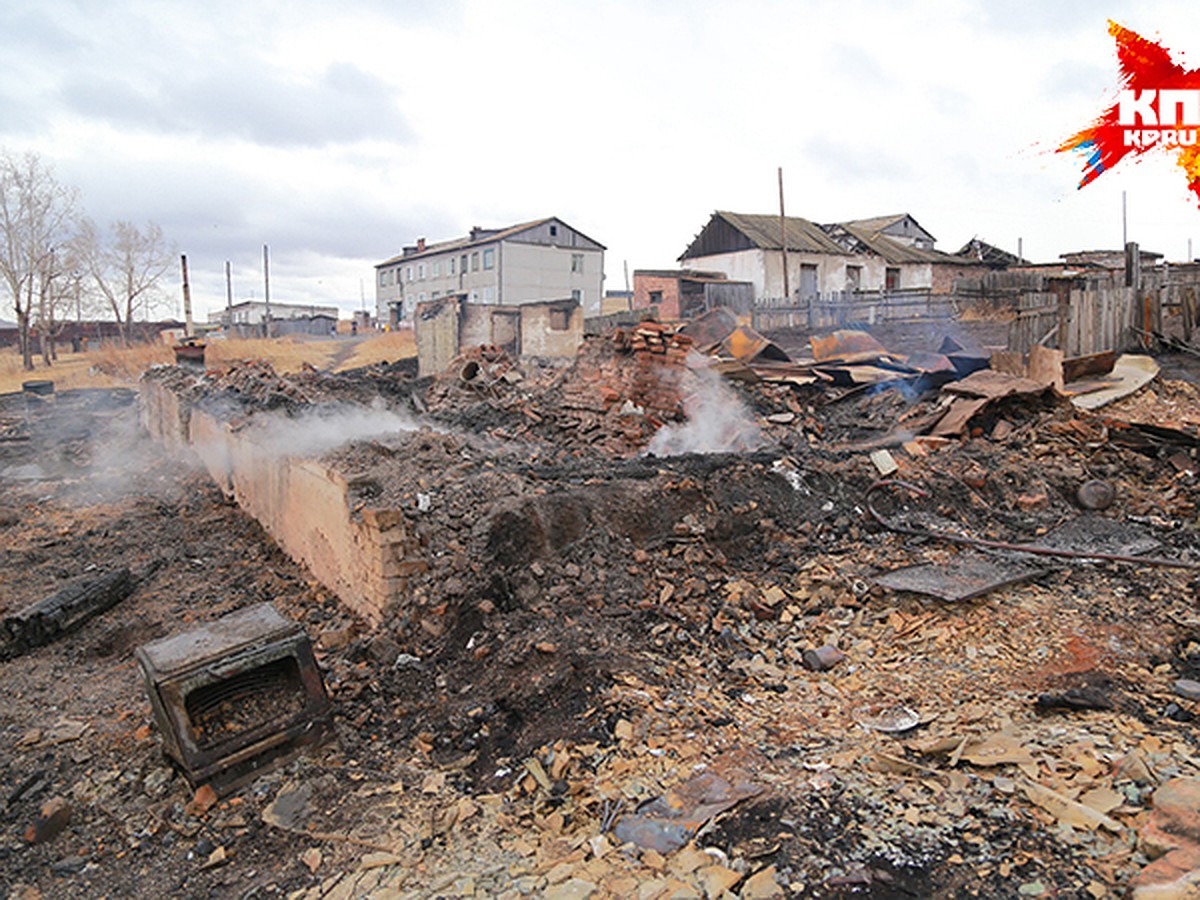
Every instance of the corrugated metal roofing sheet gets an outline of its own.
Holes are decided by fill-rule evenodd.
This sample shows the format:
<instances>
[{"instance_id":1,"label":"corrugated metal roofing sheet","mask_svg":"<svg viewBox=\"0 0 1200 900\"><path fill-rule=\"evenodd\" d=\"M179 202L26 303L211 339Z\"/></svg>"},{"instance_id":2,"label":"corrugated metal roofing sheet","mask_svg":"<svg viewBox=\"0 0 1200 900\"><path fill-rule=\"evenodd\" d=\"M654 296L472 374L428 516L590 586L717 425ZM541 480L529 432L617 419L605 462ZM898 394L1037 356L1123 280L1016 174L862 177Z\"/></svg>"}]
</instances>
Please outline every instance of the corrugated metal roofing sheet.
<instances>
[{"instance_id":1,"label":"corrugated metal roofing sheet","mask_svg":"<svg viewBox=\"0 0 1200 900\"><path fill-rule=\"evenodd\" d=\"M841 224L856 226L869 232L873 233L882 231L889 226L910 217L908 213L898 213L900 214L886 215L854 220L850 220Z\"/></svg>"},{"instance_id":2,"label":"corrugated metal roofing sheet","mask_svg":"<svg viewBox=\"0 0 1200 900\"><path fill-rule=\"evenodd\" d=\"M890 263L900 264L907 263L952 263L962 265L971 265L974 261L936 250L928 250L905 244L877 232L873 232L855 223L842 223L831 228L840 229L860 242L865 248L881 257Z\"/></svg>"}]
</instances>

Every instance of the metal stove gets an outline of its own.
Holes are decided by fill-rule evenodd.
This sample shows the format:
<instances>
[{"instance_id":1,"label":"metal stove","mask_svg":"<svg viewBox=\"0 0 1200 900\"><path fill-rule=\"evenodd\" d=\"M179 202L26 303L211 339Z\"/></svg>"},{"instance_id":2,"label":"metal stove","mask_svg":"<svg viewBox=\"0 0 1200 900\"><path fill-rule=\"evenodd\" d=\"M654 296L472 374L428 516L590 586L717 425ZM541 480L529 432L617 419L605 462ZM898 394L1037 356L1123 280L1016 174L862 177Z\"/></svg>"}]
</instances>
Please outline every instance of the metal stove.
<instances>
[{"instance_id":1,"label":"metal stove","mask_svg":"<svg viewBox=\"0 0 1200 900\"><path fill-rule=\"evenodd\" d=\"M164 753L178 764L193 787L207 783L222 795L332 735L332 707L304 630L264 603L230 614L194 630L144 645L136 653L163 742Z\"/></svg>"}]
</instances>

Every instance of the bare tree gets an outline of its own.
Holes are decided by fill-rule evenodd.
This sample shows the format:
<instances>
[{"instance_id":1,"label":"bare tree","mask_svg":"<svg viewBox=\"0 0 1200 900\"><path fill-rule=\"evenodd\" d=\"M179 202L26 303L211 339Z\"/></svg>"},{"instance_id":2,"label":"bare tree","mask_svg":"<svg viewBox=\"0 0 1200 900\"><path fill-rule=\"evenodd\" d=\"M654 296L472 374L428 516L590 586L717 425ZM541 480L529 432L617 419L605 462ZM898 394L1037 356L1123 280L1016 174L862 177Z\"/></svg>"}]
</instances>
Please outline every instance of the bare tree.
<instances>
[{"instance_id":1,"label":"bare tree","mask_svg":"<svg viewBox=\"0 0 1200 900\"><path fill-rule=\"evenodd\" d=\"M77 221L77 191L56 181L51 169L37 154L29 153L19 156L3 150L0 154L0 282L15 313L18 326L18 339L24 367L33 370L33 350L30 339L30 326L35 306L49 295L54 274L54 248L70 241Z\"/></svg>"},{"instance_id":2,"label":"bare tree","mask_svg":"<svg viewBox=\"0 0 1200 900\"><path fill-rule=\"evenodd\" d=\"M154 310L170 302L160 288L160 282L178 255L156 223L148 222L143 229L128 221L119 221L112 224L108 240L103 240L93 222L85 219L81 226L78 245L80 257L96 289L119 326L126 343L130 341L133 323L138 317L147 318Z\"/></svg>"},{"instance_id":3,"label":"bare tree","mask_svg":"<svg viewBox=\"0 0 1200 900\"><path fill-rule=\"evenodd\" d=\"M39 341L39 350L47 367L57 360L57 343L72 316L78 320L82 318L83 298L81 267L78 254L78 238L54 248L47 258L47 269L39 282L40 286L38 303L33 316ZM92 305L89 297L89 312Z\"/></svg>"}]
</instances>

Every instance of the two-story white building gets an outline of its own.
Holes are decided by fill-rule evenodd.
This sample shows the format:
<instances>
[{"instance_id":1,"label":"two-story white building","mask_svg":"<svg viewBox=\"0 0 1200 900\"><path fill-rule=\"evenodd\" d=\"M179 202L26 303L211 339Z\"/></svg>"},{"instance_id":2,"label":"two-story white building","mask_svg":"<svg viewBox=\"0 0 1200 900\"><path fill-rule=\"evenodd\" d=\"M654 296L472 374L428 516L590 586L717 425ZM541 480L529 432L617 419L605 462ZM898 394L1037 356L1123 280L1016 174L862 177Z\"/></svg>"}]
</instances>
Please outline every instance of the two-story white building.
<instances>
[{"instance_id":1,"label":"two-story white building","mask_svg":"<svg viewBox=\"0 0 1200 900\"><path fill-rule=\"evenodd\" d=\"M599 313L602 296L604 246L556 218L552 217L499 229L473 228L467 237L428 244L424 238L376 266L376 299L378 320L394 327L412 319L418 303L445 297L457 297L470 304L509 306L566 299L576 300L588 315Z\"/></svg>"}]
</instances>

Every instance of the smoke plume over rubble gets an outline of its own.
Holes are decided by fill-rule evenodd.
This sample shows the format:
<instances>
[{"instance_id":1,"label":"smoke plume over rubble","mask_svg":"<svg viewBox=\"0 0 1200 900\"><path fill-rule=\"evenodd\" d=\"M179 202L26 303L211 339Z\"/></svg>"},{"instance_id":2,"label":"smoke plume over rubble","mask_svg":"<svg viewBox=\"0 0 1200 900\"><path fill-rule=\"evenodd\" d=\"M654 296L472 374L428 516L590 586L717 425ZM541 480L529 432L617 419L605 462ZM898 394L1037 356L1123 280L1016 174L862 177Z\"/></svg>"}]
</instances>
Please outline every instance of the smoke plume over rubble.
<instances>
[{"instance_id":1,"label":"smoke plume over rubble","mask_svg":"<svg viewBox=\"0 0 1200 900\"><path fill-rule=\"evenodd\" d=\"M664 425L652 438L646 449L647 455L670 456L691 453L715 453L748 451L758 449L765 445L765 440L756 423L752 414L718 374L708 369L693 370L689 380L692 390L683 397L685 422Z\"/></svg>"}]
</instances>

